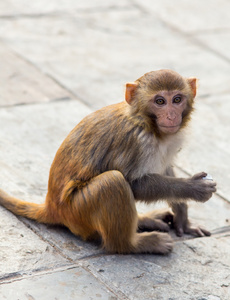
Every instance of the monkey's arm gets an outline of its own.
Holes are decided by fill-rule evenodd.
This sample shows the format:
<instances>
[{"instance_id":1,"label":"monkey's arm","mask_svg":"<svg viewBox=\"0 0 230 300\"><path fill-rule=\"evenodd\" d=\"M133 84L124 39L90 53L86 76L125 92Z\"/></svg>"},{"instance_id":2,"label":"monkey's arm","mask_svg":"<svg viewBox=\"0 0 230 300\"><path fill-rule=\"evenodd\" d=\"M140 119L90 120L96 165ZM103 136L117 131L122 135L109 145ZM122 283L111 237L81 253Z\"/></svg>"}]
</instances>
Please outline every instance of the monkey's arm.
<instances>
[{"instance_id":1,"label":"monkey's arm","mask_svg":"<svg viewBox=\"0 0 230 300\"><path fill-rule=\"evenodd\" d=\"M162 199L166 199L170 203L180 203L186 200L192 199L196 201L203 202L207 201L212 195L212 193L216 191L216 182L208 182L202 179L207 174L203 172L198 174L197 174L190 178L186 179L182 178L178 178L171 176L165 176L158 174L148 174L138 179L134 180L130 183L135 199L150 202L156 201Z\"/></svg>"},{"instance_id":2,"label":"monkey's arm","mask_svg":"<svg viewBox=\"0 0 230 300\"><path fill-rule=\"evenodd\" d=\"M131 185L135 198L147 201L152 201L160 199L166 199L171 207L173 212L173 225L178 236L181 236L185 233L197 236L209 236L210 232L203 228L198 226L193 227L190 223L188 217L188 208L186 203L181 201L192 199L203 202L209 199L215 191L215 183L202 180L206 173L200 173L189 179L185 179L175 178L172 168L166 170L166 174L171 176L162 176L158 174L151 174L143 177L132 182Z\"/></svg>"}]
</instances>

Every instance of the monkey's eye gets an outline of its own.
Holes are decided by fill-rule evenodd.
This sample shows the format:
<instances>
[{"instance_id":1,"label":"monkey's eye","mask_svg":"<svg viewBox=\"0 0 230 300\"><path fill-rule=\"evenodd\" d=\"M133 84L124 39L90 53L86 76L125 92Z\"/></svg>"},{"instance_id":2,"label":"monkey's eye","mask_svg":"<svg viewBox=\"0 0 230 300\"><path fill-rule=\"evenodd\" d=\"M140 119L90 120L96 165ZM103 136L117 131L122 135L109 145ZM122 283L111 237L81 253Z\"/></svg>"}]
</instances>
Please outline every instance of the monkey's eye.
<instances>
[{"instance_id":1,"label":"monkey's eye","mask_svg":"<svg viewBox=\"0 0 230 300\"><path fill-rule=\"evenodd\" d=\"M157 98L155 101L156 104L159 105L164 105L165 103L165 99L161 98Z\"/></svg>"},{"instance_id":2,"label":"monkey's eye","mask_svg":"<svg viewBox=\"0 0 230 300\"><path fill-rule=\"evenodd\" d=\"M177 104L181 102L182 100L181 96L177 96L173 99L173 103L176 103Z\"/></svg>"}]
</instances>

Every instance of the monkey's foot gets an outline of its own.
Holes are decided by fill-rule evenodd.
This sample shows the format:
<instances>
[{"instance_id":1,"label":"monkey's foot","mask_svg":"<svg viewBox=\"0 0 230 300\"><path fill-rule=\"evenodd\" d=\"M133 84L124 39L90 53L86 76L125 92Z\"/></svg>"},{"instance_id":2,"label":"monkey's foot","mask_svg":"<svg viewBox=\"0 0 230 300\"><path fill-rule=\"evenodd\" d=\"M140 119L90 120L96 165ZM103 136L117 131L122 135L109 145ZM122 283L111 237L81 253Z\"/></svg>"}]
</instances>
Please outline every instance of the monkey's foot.
<instances>
[{"instance_id":1,"label":"monkey's foot","mask_svg":"<svg viewBox=\"0 0 230 300\"><path fill-rule=\"evenodd\" d=\"M193 236L199 237L210 236L211 234L211 232L200 226L192 226L188 220L187 219L184 223L180 221L178 222L175 220L174 219L173 226L174 228L177 236L182 237L184 233L185 234L189 234Z\"/></svg>"},{"instance_id":2,"label":"monkey's foot","mask_svg":"<svg viewBox=\"0 0 230 300\"><path fill-rule=\"evenodd\" d=\"M160 210L155 210L151 212L141 215L138 216L138 231L159 231L168 232L173 221L173 215L171 211L167 209L164 209Z\"/></svg>"},{"instance_id":3,"label":"monkey's foot","mask_svg":"<svg viewBox=\"0 0 230 300\"><path fill-rule=\"evenodd\" d=\"M173 241L169 234L157 232L144 232L142 233L137 233L137 243L134 252L137 253L148 253L163 254L167 254L172 251L173 245Z\"/></svg>"}]
</instances>

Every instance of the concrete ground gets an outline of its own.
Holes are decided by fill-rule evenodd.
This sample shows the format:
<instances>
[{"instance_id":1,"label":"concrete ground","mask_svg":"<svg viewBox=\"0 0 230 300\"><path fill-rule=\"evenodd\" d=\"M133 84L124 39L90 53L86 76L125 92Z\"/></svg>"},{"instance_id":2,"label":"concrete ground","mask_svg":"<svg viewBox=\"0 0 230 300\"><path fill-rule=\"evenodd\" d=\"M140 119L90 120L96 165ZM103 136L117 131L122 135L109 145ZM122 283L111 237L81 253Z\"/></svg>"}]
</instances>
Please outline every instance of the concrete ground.
<instances>
[{"instance_id":1,"label":"concrete ground","mask_svg":"<svg viewBox=\"0 0 230 300\"><path fill-rule=\"evenodd\" d=\"M163 68L171 68L186 76L195 76L199 78L199 91L188 141L178 156L176 170L178 174L185 176L204 170L211 174L218 183L218 192L205 204L190 204L190 216L193 221L209 228L213 233L211 237L201 238L186 237L175 240L174 250L169 256L151 255L107 255L95 245L81 241L64 228L41 225L13 215L0 207L0 299L14 300L123 299L154 299L181 300L188 299L205 300L230 299L230 141L230 123L229 119L230 103L230 2L226 0L196 0L192 1L168 0L95 0L41 0L37 1L21 0L1 0L0 5L0 187L18 197L39 203L43 202L46 194L49 168L58 147L70 130L87 114L105 105L123 100L125 83L136 79L148 71ZM138 205L140 211L151 209Z\"/></svg>"}]
</instances>

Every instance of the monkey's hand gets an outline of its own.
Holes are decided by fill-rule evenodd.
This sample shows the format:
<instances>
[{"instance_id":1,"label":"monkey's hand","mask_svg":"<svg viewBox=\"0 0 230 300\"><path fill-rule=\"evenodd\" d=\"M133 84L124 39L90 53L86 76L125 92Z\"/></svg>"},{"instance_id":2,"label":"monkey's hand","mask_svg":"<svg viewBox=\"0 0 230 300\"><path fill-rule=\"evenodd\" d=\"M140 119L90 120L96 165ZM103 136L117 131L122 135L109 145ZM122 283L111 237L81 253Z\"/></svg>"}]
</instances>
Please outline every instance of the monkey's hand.
<instances>
[{"instance_id":1,"label":"monkey's hand","mask_svg":"<svg viewBox=\"0 0 230 300\"><path fill-rule=\"evenodd\" d=\"M216 192L216 184L214 181L210 180L204 180L203 178L207 176L207 173L203 172L196 174L188 180L189 188L188 190L190 195L189 194L189 198L196 200L196 201L205 202L211 198L212 197L212 193Z\"/></svg>"}]
</instances>

